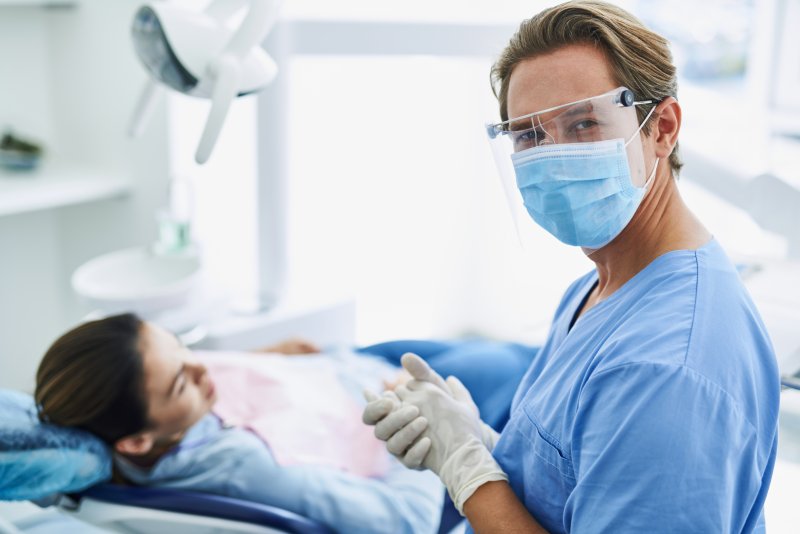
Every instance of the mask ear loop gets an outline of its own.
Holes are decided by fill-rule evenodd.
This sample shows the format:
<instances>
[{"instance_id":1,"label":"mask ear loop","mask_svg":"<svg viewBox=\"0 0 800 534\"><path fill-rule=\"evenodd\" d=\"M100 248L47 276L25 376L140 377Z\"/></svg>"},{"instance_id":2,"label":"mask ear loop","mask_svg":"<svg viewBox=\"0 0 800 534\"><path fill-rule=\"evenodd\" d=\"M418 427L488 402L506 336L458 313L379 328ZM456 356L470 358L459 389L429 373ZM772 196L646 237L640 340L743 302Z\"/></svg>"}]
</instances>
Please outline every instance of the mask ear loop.
<instances>
[{"instance_id":1,"label":"mask ear loop","mask_svg":"<svg viewBox=\"0 0 800 534\"><path fill-rule=\"evenodd\" d=\"M542 142L537 143L538 147L544 144L551 144L549 145L556 144L555 140L552 136L544 127L541 121L541 115L536 115L535 119L538 124L533 126L543 133L547 138Z\"/></svg>"},{"instance_id":2,"label":"mask ear loop","mask_svg":"<svg viewBox=\"0 0 800 534\"><path fill-rule=\"evenodd\" d=\"M649 119L655 110L656 106L654 105L648 113L642 122L637 129L627 141L625 142L624 147L628 148L627 147L633 139L637 136ZM646 182L642 187L645 191L647 191L655 177L657 168L659 162L659 158L657 157L652 171L649 177Z\"/></svg>"},{"instance_id":3,"label":"mask ear loop","mask_svg":"<svg viewBox=\"0 0 800 534\"><path fill-rule=\"evenodd\" d=\"M636 130L629 139L625 142L624 146L627 147L633 139L637 136L649 119L655 110L656 106L653 106L646 116L645 118Z\"/></svg>"},{"instance_id":4,"label":"mask ear loop","mask_svg":"<svg viewBox=\"0 0 800 534\"><path fill-rule=\"evenodd\" d=\"M652 171L649 178L643 186L644 191L648 191L650 186L654 180L656 173L657 168L660 158L657 157Z\"/></svg>"}]
</instances>

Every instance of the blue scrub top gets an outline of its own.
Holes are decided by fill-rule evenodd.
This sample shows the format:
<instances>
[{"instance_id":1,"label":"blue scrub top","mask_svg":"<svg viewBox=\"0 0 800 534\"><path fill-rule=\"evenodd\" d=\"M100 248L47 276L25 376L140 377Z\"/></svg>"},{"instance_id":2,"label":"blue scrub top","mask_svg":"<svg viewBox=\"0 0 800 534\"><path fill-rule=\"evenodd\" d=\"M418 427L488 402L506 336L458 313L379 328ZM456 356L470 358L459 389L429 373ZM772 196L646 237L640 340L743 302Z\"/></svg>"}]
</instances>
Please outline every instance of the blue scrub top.
<instances>
[{"instance_id":1,"label":"blue scrub top","mask_svg":"<svg viewBox=\"0 0 800 534\"><path fill-rule=\"evenodd\" d=\"M764 532L763 508L776 456L779 379L776 360L767 332L732 263L715 239L699 249L672 251L656 259L612 295L582 314L570 329L570 323L598 279L595 271L581 278L568 289L556 313L547 342L532 363L515 395L510 419L493 453L509 477L510 485L534 517L550 532Z\"/></svg>"}]
</instances>

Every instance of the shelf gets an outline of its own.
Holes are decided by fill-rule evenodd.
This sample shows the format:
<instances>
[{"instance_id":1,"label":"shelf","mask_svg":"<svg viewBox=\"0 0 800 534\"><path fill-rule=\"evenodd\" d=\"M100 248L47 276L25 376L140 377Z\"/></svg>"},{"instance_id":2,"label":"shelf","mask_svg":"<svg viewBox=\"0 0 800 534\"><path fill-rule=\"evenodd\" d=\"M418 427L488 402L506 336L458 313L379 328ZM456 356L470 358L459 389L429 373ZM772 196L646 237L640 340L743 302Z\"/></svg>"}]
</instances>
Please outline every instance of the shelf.
<instances>
[{"instance_id":1,"label":"shelf","mask_svg":"<svg viewBox=\"0 0 800 534\"><path fill-rule=\"evenodd\" d=\"M76 6L79 2L79 0L0 0L0 8L5 7L34 7L38 8L59 7L71 7Z\"/></svg>"},{"instance_id":2,"label":"shelf","mask_svg":"<svg viewBox=\"0 0 800 534\"><path fill-rule=\"evenodd\" d=\"M11 173L0 170L0 216L6 216L58 208L72 205L124 196L130 192L131 184L127 179L99 171L70 168L46 167L31 173Z\"/></svg>"}]
</instances>

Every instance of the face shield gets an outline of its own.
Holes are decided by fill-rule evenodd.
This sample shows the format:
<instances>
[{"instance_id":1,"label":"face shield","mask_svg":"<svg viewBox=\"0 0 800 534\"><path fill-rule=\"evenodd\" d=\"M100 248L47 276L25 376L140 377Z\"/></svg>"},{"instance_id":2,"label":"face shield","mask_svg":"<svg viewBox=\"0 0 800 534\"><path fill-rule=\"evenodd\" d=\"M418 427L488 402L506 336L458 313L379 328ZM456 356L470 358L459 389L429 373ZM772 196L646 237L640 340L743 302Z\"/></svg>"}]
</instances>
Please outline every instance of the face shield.
<instances>
[{"instance_id":1,"label":"face shield","mask_svg":"<svg viewBox=\"0 0 800 534\"><path fill-rule=\"evenodd\" d=\"M639 132L654 110L656 102L652 100L636 101L631 90L621 87L607 93L554 107L487 126L493 153L520 240L526 246L531 242L530 233L536 231L531 219L566 244L582 247L590 252L603 247L621 232L633 216L655 171L655 164L650 170L646 168ZM654 104L641 126L637 119L636 105Z\"/></svg>"}]
</instances>

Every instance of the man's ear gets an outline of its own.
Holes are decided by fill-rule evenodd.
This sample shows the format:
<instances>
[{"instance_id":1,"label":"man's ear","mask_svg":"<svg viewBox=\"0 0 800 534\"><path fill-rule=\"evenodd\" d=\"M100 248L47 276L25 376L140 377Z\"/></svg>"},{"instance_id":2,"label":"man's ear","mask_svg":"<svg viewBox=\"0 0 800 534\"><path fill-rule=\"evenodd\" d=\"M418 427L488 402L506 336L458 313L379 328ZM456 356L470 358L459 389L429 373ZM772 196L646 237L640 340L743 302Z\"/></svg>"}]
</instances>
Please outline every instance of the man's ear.
<instances>
[{"instance_id":1,"label":"man's ear","mask_svg":"<svg viewBox=\"0 0 800 534\"><path fill-rule=\"evenodd\" d=\"M151 451L155 441L154 436L148 432L141 432L143 433L136 434L122 438L113 445L116 452L126 455L136 456L143 455Z\"/></svg>"},{"instance_id":2,"label":"man's ear","mask_svg":"<svg viewBox=\"0 0 800 534\"><path fill-rule=\"evenodd\" d=\"M668 158L678 141L678 135L680 130L682 113L681 108L677 100L672 97L667 97L659 104L654 112L655 120L650 134L653 138L656 148L656 156L662 159Z\"/></svg>"}]
</instances>

